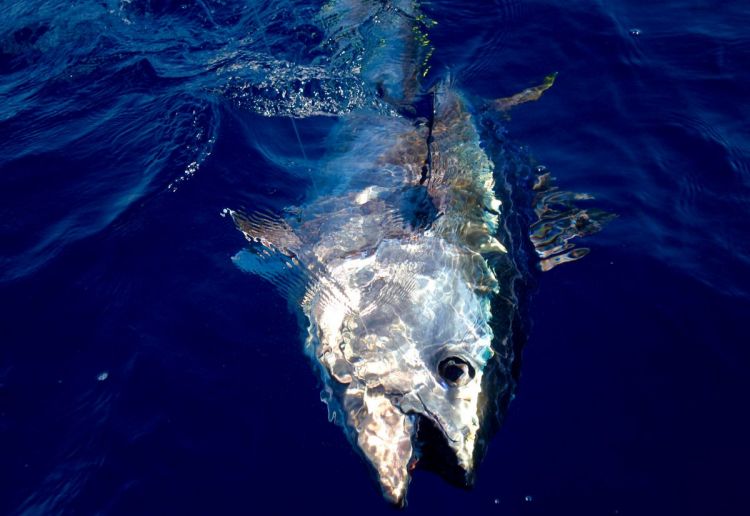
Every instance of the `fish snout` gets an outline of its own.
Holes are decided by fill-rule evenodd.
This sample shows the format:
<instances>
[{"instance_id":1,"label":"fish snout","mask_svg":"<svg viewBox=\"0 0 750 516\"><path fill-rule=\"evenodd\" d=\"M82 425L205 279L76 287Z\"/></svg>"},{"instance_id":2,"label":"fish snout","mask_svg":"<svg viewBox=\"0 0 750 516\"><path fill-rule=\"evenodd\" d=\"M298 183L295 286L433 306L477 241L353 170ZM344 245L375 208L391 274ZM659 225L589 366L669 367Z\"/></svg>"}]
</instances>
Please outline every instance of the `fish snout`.
<instances>
[{"instance_id":1,"label":"fish snout","mask_svg":"<svg viewBox=\"0 0 750 516\"><path fill-rule=\"evenodd\" d=\"M402 412L384 392L368 392L363 396L361 409L349 415L356 437L356 444L374 469L384 496L390 503L400 507L404 505L407 490L410 479L410 469L414 453L412 441L415 431L414 418Z\"/></svg>"}]
</instances>

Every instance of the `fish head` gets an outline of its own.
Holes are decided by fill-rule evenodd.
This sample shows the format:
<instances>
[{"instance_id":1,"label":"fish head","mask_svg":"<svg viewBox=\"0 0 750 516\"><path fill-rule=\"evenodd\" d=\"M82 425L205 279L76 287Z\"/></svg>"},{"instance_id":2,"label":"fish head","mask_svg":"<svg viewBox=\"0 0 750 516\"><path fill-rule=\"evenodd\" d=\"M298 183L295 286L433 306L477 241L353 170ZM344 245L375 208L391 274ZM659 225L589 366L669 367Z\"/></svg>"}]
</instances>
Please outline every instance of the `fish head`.
<instances>
[{"instance_id":1,"label":"fish head","mask_svg":"<svg viewBox=\"0 0 750 516\"><path fill-rule=\"evenodd\" d=\"M373 467L386 499L397 505L403 504L413 467L427 449L421 438L428 434L443 441L440 449L452 455L443 459L461 472L461 483L471 484L476 450L487 394L483 392L483 378L486 366L493 356L487 283L492 284L495 278L482 258L439 239L424 238L417 242L382 242L375 254L343 260L331 267L331 289L324 289L310 304L312 353L321 367L329 396L328 401L352 441Z\"/></svg>"}]
</instances>

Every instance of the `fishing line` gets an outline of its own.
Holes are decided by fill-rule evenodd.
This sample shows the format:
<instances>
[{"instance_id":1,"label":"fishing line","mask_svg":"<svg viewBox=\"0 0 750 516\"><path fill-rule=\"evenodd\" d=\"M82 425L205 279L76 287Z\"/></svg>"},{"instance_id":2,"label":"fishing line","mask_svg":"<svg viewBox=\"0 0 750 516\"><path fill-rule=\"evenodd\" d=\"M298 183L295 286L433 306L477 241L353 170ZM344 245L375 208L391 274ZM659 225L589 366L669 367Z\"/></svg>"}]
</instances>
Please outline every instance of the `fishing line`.
<instances>
[{"instance_id":1,"label":"fishing line","mask_svg":"<svg viewBox=\"0 0 750 516\"><path fill-rule=\"evenodd\" d=\"M254 2L250 2L257 26L257 29L260 33L262 42L266 49L267 54L271 57L273 55L270 46L267 41L265 34L263 30L256 4ZM304 160L307 164L308 159L295 121L293 117L289 116L289 118ZM315 187L314 181L311 173L311 179L313 182L313 186ZM293 8L290 12L294 12Z\"/></svg>"},{"instance_id":2,"label":"fishing line","mask_svg":"<svg viewBox=\"0 0 750 516\"><path fill-rule=\"evenodd\" d=\"M337 300L343 297L347 309L357 318L364 328L365 332L369 333L367 326L361 313L352 306L353 304L346 293L345 287L341 286L335 278L328 272L328 268L313 257L310 264L307 265L308 272L314 280L316 277L320 288L319 292L321 301L325 303L328 291L332 287L332 299ZM258 29L261 35L261 39L269 56L273 56L271 50L263 31L258 11L255 4L251 3L252 9ZM295 120L290 115L289 119L291 123L303 156L307 163L307 158ZM317 193L317 187L313 175L309 174L313 188ZM324 281L329 284L324 286ZM294 8L290 10L294 13ZM336 296L337 292L340 298Z\"/></svg>"},{"instance_id":3,"label":"fishing line","mask_svg":"<svg viewBox=\"0 0 750 516\"><path fill-rule=\"evenodd\" d=\"M212 24L214 29L218 28L218 26L214 19L210 10L203 0L198 0L197 4L198 3L205 13L209 22Z\"/></svg>"}]
</instances>

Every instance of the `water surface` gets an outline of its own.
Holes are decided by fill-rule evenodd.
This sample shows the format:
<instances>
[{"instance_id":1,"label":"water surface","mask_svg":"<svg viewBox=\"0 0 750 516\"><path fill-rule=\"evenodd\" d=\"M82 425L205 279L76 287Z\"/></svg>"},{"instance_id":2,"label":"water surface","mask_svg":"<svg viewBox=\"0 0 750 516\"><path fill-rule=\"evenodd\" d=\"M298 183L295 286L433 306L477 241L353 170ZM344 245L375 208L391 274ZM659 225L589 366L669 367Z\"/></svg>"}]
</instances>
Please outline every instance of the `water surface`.
<instances>
[{"instance_id":1,"label":"water surface","mask_svg":"<svg viewBox=\"0 0 750 516\"><path fill-rule=\"evenodd\" d=\"M273 287L236 269L230 258L246 244L221 210L237 206L277 210L300 203L311 186L310 167L325 154L333 117L312 117L292 123L288 115L302 110L339 111L377 103L376 94L358 88L347 73L354 48L335 54L316 24L317 2L205 0L197 2L13 0L3 3L0 44L0 514L281 513L327 510L379 513L387 510L363 463L325 414L314 375L302 350L298 322ZM425 2L424 9L437 23L429 33L434 50L428 81L451 75L461 90L483 99L510 96L556 70L557 82L540 101L517 107L505 123L507 143L534 166L544 165L566 190L592 193L598 205L619 217L585 243L593 252L583 260L538 276L529 307L530 331L518 393L470 492L453 488L428 472L418 472L410 489L410 513L585 514L745 514L749 454L747 316L750 311L750 104L746 88L750 80L750 8L741 1L571 2L497 0L493 2ZM285 97L291 80L314 78L308 99Z\"/></svg>"}]
</instances>

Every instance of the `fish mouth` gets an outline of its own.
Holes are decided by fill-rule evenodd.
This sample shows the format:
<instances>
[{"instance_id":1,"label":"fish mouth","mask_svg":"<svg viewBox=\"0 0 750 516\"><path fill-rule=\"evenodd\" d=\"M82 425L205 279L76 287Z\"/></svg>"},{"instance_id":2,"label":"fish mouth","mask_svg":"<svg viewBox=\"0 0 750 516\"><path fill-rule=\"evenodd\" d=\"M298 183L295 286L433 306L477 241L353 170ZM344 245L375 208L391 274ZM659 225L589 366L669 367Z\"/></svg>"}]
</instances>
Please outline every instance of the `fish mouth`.
<instances>
[{"instance_id":1,"label":"fish mouth","mask_svg":"<svg viewBox=\"0 0 750 516\"><path fill-rule=\"evenodd\" d=\"M473 456L467 464L467 462L460 460L463 450L457 452L457 448L461 447L462 443L451 440L434 420L428 417L421 415L417 417L414 439L416 456L414 467L434 472L453 485L462 488L471 488L474 482ZM468 451L473 454L473 450Z\"/></svg>"},{"instance_id":2,"label":"fish mouth","mask_svg":"<svg viewBox=\"0 0 750 516\"><path fill-rule=\"evenodd\" d=\"M458 487L470 488L474 479L474 441L460 436L451 436L434 414L427 412L404 411L403 407L384 396L366 396L364 408L357 413L356 444L373 468L385 500L397 507L404 507L411 474L416 468L428 470L438 474L450 483Z\"/></svg>"}]
</instances>

